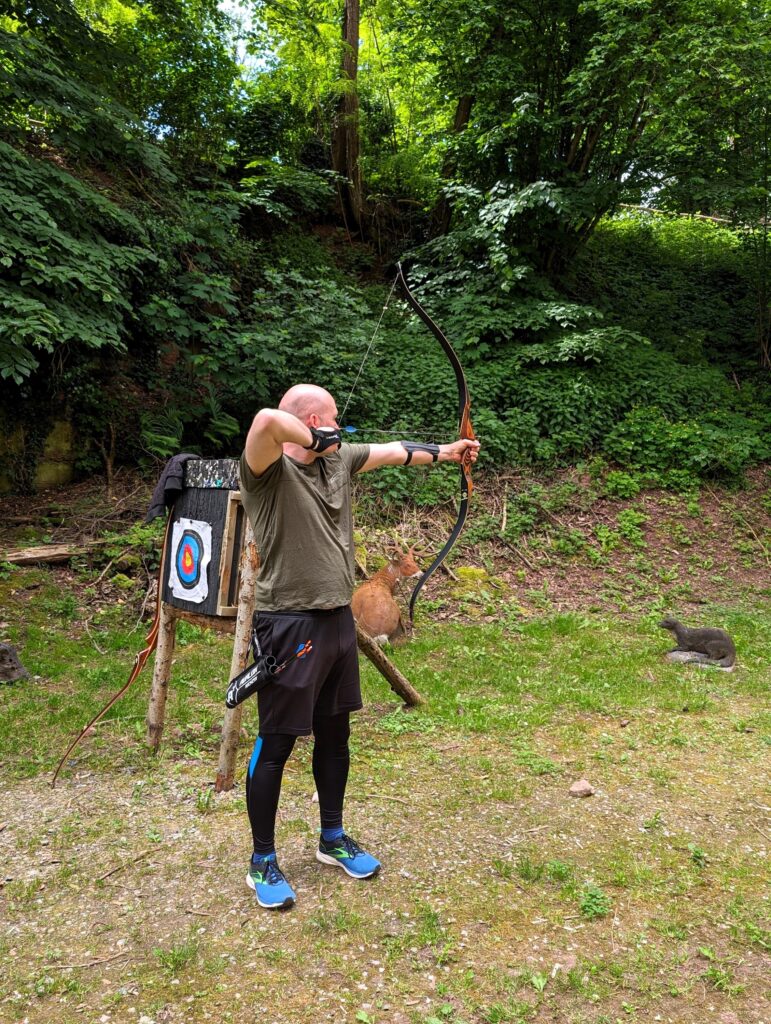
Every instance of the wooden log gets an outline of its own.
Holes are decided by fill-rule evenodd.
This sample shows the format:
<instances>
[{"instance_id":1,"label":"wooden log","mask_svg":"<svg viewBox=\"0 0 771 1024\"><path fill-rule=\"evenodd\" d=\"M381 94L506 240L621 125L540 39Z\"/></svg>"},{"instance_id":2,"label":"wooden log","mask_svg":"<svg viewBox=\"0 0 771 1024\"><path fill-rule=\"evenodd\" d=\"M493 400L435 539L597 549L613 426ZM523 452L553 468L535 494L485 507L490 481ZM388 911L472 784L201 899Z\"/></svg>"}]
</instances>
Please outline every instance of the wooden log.
<instances>
[{"instance_id":1,"label":"wooden log","mask_svg":"<svg viewBox=\"0 0 771 1024\"><path fill-rule=\"evenodd\" d=\"M147 731L146 742L150 748L157 751L163 734L168 686L171 674L171 665L175 642L177 615L174 609L166 603L161 603L159 630L150 697L146 719Z\"/></svg>"},{"instance_id":2,"label":"wooden log","mask_svg":"<svg viewBox=\"0 0 771 1024\"><path fill-rule=\"evenodd\" d=\"M232 679L246 667L249 655L255 583L259 564L259 558L251 526L247 519L244 534L244 543L240 563L240 580L237 603L238 611L236 619L234 645L228 679ZM223 792L234 788L235 764L242 720L243 704L233 709L226 709L223 723L218 770L215 782L215 792ZM225 684L222 690L224 702Z\"/></svg>"},{"instance_id":3,"label":"wooden log","mask_svg":"<svg viewBox=\"0 0 771 1024\"><path fill-rule=\"evenodd\" d=\"M4 562L17 565L32 565L41 563L52 564L65 562L74 557L90 553L97 547L97 542L85 545L45 545L10 551L0 552L0 562Z\"/></svg>"},{"instance_id":4,"label":"wooden log","mask_svg":"<svg viewBox=\"0 0 771 1024\"><path fill-rule=\"evenodd\" d=\"M182 609L173 609L176 618L180 619L205 629L211 629L221 633L234 634L236 627L236 619L205 615L193 613Z\"/></svg>"},{"instance_id":5,"label":"wooden log","mask_svg":"<svg viewBox=\"0 0 771 1024\"><path fill-rule=\"evenodd\" d=\"M393 691L409 706L416 706L424 703L423 699L406 678L362 628L356 623L357 644L359 648L384 677Z\"/></svg>"}]
</instances>

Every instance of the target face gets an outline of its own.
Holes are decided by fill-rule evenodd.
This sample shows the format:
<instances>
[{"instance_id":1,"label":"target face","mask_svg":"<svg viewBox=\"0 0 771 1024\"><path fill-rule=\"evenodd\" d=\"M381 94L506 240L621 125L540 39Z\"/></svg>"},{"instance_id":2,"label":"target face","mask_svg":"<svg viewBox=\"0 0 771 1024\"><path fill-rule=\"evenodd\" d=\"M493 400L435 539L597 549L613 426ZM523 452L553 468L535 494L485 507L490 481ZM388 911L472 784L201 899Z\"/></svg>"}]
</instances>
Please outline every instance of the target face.
<instances>
[{"instance_id":1,"label":"target face","mask_svg":"<svg viewBox=\"0 0 771 1024\"><path fill-rule=\"evenodd\" d=\"M212 528L210 524L202 521L180 518L173 526L169 572L169 587L174 597L193 603L203 603L208 595L208 579L207 570L211 559L212 541Z\"/></svg>"},{"instance_id":2,"label":"target face","mask_svg":"<svg viewBox=\"0 0 771 1024\"><path fill-rule=\"evenodd\" d=\"M176 552L176 567L179 580L183 588L192 589L198 584L201 574L201 566L203 554L203 543L199 533L189 529L182 534Z\"/></svg>"}]
</instances>

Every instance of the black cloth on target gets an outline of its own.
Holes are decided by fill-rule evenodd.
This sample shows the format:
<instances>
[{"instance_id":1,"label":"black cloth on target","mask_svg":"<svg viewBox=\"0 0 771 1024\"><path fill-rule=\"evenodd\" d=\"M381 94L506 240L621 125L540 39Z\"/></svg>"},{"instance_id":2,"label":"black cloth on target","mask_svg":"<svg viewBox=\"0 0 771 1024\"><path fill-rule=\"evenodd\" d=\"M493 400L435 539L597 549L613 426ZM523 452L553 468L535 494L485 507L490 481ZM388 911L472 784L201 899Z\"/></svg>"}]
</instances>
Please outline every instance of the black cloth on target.
<instances>
[{"instance_id":1,"label":"black cloth on target","mask_svg":"<svg viewBox=\"0 0 771 1024\"><path fill-rule=\"evenodd\" d=\"M191 459L199 459L200 455L189 453L181 453L174 456L167 462L155 487L151 498L151 502L144 523L149 523L166 512L167 508L171 508L184 487L185 475L185 465Z\"/></svg>"}]
</instances>

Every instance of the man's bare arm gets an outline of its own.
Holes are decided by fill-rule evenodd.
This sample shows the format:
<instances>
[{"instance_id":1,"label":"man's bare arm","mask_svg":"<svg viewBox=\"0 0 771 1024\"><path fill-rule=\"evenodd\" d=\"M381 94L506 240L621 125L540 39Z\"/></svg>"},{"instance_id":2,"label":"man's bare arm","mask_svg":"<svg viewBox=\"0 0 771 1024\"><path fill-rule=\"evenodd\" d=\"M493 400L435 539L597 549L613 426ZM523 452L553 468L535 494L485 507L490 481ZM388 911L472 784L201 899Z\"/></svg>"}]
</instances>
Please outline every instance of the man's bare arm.
<instances>
[{"instance_id":1,"label":"man's bare arm","mask_svg":"<svg viewBox=\"0 0 771 1024\"><path fill-rule=\"evenodd\" d=\"M305 425L293 414L274 409L262 409L255 416L246 439L245 448L247 464L254 475L259 476L281 457L284 443L292 443L307 449L314 439L309 428Z\"/></svg>"},{"instance_id":2,"label":"man's bare arm","mask_svg":"<svg viewBox=\"0 0 771 1024\"><path fill-rule=\"evenodd\" d=\"M463 439L452 443L438 446L438 455L436 461L429 451L414 451L408 465L428 465L435 461L444 462L450 461L460 463L466 452L470 451L470 459L472 463L476 461L480 442ZM408 452L400 441L384 444L376 444L370 445L369 457L360 472L364 472L384 466L397 465L401 466L408 463Z\"/></svg>"}]
</instances>

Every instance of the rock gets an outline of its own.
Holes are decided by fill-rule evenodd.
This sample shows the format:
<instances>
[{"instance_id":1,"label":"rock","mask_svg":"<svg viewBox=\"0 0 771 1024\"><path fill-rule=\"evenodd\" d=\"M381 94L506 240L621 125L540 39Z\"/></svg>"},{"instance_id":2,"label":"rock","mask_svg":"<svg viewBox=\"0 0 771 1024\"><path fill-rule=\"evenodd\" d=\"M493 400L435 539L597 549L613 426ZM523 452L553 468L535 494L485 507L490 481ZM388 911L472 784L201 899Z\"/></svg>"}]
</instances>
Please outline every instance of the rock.
<instances>
[{"instance_id":1,"label":"rock","mask_svg":"<svg viewBox=\"0 0 771 1024\"><path fill-rule=\"evenodd\" d=\"M561 971L566 973L572 970L577 966L578 960L577 955L570 953L564 953L554 965L552 969L551 975L553 979Z\"/></svg>"},{"instance_id":2,"label":"rock","mask_svg":"<svg viewBox=\"0 0 771 1024\"><path fill-rule=\"evenodd\" d=\"M580 779L573 783L570 788L569 793L570 797L583 798L589 797L594 794L595 790L588 781L584 779Z\"/></svg>"},{"instance_id":3,"label":"rock","mask_svg":"<svg viewBox=\"0 0 771 1024\"><path fill-rule=\"evenodd\" d=\"M629 724L630 720L626 719L620 722L620 727L622 728L626 728Z\"/></svg>"},{"instance_id":4,"label":"rock","mask_svg":"<svg viewBox=\"0 0 771 1024\"><path fill-rule=\"evenodd\" d=\"M14 648L10 644L0 643L0 684L5 683L12 683L24 678L28 678L28 672L22 665Z\"/></svg>"}]
</instances>

